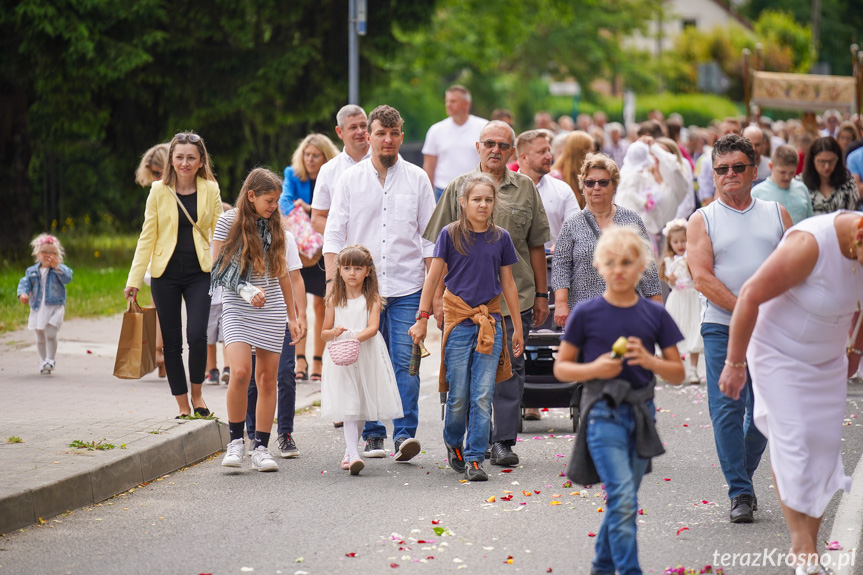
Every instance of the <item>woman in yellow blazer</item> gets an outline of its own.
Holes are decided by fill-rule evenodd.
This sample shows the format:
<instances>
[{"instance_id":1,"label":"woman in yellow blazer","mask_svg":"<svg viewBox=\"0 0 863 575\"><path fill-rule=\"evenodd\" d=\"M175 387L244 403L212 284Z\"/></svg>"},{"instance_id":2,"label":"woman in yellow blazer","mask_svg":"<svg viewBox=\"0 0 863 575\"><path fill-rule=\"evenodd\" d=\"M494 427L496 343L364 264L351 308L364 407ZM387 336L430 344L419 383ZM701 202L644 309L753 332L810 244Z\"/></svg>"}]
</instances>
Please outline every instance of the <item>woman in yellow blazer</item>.
<instances>
[{"instance_id":1,"label":"woman in yellow blazer","mask_svg":"<svg viewBox=\"0 0 863 575\"><path fill-rule=\"evenodd\" d=\"M212 260L210 244L217 220L223 211L219 189L212 172L211 163L203 140L197 134L184 132L175 135L170 144L168 162L162 180L153 182L146 204L145 217L124 292L127 299L136 297L148 265L152 276L151 289L162 331L165 366L171 391L177 402L181 417L191 415L192 411L203 416L210 414L202 397L202 385L205 375L207 348L207 326L210 303L209 289ZM189 350L189 381L191 385L191 404L182 355L183 347L181 309L182 300L186 303L187 323L186 333Z\"/></svg>"}]
</instances>

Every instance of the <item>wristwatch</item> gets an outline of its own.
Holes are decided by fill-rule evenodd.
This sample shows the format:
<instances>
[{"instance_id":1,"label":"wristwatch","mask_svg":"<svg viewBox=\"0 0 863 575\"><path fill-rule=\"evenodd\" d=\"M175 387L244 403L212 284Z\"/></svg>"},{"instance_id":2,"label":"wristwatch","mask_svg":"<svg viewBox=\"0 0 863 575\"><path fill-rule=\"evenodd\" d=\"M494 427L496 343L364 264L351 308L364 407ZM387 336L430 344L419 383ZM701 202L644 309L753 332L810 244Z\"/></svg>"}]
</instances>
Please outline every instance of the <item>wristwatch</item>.
<instances>
[{"instance_id":1,"label":"wristwatch","mask_svg":"<svg viewBox=\"0 0 863 575\"><path fill-rule=\"evenodd\" d=\"M430 318L430 313L424 311L418 310L415 316L415 320L420 320L421 318L428 319Z\"/></svg>"},{"instance_id":2,"label":"wristwatch","mask_svg":"<svg viewBox=\"0 0 863 575\"><path fill-rule=\"evenodd\" d=\"M536 292L535 295L535 297L549 299L549 294L546 292Z\"/></svg>"}]
</instances>

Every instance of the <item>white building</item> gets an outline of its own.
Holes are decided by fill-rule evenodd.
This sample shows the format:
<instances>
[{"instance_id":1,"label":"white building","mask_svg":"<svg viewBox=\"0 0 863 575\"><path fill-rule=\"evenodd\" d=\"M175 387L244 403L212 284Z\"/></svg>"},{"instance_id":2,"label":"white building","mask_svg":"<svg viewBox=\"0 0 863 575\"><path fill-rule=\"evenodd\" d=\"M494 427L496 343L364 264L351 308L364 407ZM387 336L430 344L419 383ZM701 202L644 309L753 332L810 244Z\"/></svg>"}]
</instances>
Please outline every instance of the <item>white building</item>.
<instances>
[{"instance_id":1,"label":"white building","mask_svg":"<svg viewBox=\"0 0 863 575\"><path fill-rule=\"evenodd\" d=\"M724 0L664 0L664 13L661 18L656 18L649 23L646 36L639 33L628 39L627 46L652 53L657 56L659 52L672 49L676 38L685 28L694 27L703 32L708 32L717 27L738 26L747 30L752 30L751 23L737 12L735 6L739 2L728 2Z\"/></svg>"}]
</instances>

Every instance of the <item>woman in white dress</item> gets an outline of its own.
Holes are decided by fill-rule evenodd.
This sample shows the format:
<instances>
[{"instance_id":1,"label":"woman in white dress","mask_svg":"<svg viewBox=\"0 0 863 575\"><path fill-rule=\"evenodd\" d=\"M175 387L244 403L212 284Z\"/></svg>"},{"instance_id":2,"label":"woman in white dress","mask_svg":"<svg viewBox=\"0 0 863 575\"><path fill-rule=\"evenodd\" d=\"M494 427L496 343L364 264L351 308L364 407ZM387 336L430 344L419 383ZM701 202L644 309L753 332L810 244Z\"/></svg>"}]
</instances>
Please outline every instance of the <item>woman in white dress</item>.
<instances>
[{"instance_id":1,"label":"woman in white dress","mask_svg":"<svg viewBox=\"0 0 863 575\"><path fill-rule=\"evenodd\" d=\"M754 423L769 440L771 463L783 513L791 533L791 552L798 555L797 575L824 572L817 559L817 536L824 510L837 490L851 488L851 479L845 475L841 456L842 422L844 418L847 387L848 354L861 354L856 339L859 323L849 339L849 329L863 299L863 213L840 211L806 219L789 229L777 249L742 287L732 317L726 362L719 383L719 389L735 400L744 385L747 359L755 394Z\"/></svg>"}]
</instances>

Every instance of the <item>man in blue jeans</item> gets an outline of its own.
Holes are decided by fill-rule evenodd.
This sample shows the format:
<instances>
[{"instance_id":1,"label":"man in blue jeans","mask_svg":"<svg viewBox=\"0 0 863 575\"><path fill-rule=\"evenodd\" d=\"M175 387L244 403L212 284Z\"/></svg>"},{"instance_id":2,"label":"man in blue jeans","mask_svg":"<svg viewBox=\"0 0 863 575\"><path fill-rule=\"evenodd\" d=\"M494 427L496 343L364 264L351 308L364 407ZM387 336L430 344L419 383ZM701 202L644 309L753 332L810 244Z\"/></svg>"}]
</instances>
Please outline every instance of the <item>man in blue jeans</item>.
<instances>
[{"instance_id":1,"label":"man in blue jeans","mask_svg":"<svg viewBox=\"0 0 863 575\"><path fill-rule=\"evenodd\" d=\"M338 272L336 263L338 253L348 245L361 244L371 252L376 268L381 295L386 302L381 311L379 330L387 345L402 403L404 416L393 421L393 432L396 462L407 462L420 452L420 442L415 438L418 422L418 404L420 377L408 374L413 343L408 331L420 314L419 302L426 271L435 245L421 237L435 206L434 192L427 174L420 168L402 159L398 152L404 138L402 130L403 121L397 109L384 105L373 110L369 116L367 137L371 148L371 156L344 171L335 186L325 229L323 251L327 273L327 287ZM363 432L365 443L363 455L370 458L385 458L384 441L387 430L381 422L367 422Z\"/></svg>"},{"instance_id":2,"label":"man in blue jeans","mask_svg":"<svg viewBox=\"0 0 863 575\"><path fill-rule=\"evenodd\" d=\"M730 520L734 523L752 523L757 505L752 478L768 441L752 422L754 397L749 375L737 401L725 396L718 382L724 365L744 370L747 364L730 364L726 359L730 320L740 289L777 246L785 230L793 224L784 207L775 202L762 201L751 196L752 183L757 177L756 155L750 140L731 133L717 140L712 153L713 177L717 199L691 216L688 229L687 257L696 288L702 300L702 333L707 371L708 401L718 458L727 483L731 503Z\"/></svg>"}]
</instances>

